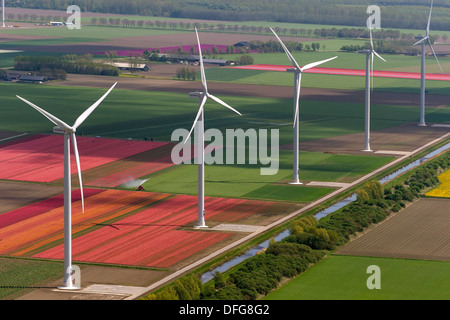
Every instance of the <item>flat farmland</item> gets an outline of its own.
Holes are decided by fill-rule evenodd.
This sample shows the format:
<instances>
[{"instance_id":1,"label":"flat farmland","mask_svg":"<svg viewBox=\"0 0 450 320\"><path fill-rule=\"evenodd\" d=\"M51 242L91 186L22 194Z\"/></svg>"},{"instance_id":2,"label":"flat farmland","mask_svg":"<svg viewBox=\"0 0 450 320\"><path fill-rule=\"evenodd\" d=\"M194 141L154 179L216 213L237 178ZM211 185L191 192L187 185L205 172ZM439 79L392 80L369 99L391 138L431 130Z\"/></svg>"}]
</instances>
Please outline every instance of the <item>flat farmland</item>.
<instances>
[{"instance_id":1,"label":"flat farmland","mask_svg":"<svg viewBox=\"0 0 450 320\"><path fill-rule=\"evenodd\" d=\"M183 265L188 261L205 256L220 246L240 238L245 232L198 230L192 228L197 220L197 197L189 196L130 191L86 189L86 212L82 213L79 192L74 191L72 220L73 226L73 261L108 264L163 268L172 268ZM42 258L46 259L61 260L64 254L63 243L63 214L62 195L0 215L0 255L4 256ZM213 226L225 223L244 223L252 221L261 226L271 223L294 208L286 205L263 201L215 198L207 197L205 201L209 225Z\"/></svg>"},{"instance_id":2,"label":"flat farmland","mask_svg":"<svg viewBox=\"0 0 450 320\"><path fill-rule=\"evenodd\" d=\"M52 198L63 193L63 186L52 186L33 183L27 183L11 181L0 181L0 214L1 214L44 200L48 198Z\"/></svg>"},{"instance_id":3,"label":"flat farmland","mask_svg":"<svg viewBox=\"0 0 450 320\"><path fill-rule=\"evenodd\" d=\"M431 260L450 261L450 227L449 210L450 200L446 199L423 198L375 227L337 251L336 253L342 255L351 255L416 259Z\"/></svg>"},{"instance_id":4,"label":"flat farmland","mask_svg":"<svg viewBox=\"0 0 450 320\"><path fill-rule=\"evenodd\" d=\"M159 155L164 158L157 162L142 167L141 162L151 158L143 156L127 163L119 162L119 169L104 168L104 166L117 161L135 156L167 145L163 142L143 141L132 141L113 139L102 139L82 136L77 138L82 171L102 167L99 173L90 175L88 181L98 181L99 186L115 186L153 172L171 164L165 155L157 152L152 160L157 161ZM0 150L0 179L34 182L57 182L63 178L63 162L64 158L63 145L63 137L56 135L33 135L22 139L2 144ZM73 174L77 172L72 149L71 169Z\"/></svg>"},{"instance_id":5,"label":"flat farmland","mask_svg":"<svg viewBox=\"0 0 450 320\"><path fill-rule=\"evenodd\" d=\"M449 285L450 287L449 262L387 258L356 256L332 255L321 261L313 267L264 298L268 300L389 300L448 300L450 296ZM367 269L371 264L379 267L381 271L381 290L368 290L366 283L368 278Z\"/></svg>"}]
</instances>

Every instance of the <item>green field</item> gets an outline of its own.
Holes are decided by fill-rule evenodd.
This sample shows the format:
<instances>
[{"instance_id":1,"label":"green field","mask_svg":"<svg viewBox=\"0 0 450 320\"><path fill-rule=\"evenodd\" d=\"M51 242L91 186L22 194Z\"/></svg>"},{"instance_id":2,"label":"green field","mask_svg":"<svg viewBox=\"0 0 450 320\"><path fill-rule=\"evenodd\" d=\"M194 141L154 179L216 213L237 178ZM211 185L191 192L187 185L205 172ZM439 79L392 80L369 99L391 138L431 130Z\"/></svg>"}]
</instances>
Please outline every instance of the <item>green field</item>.
<instances>
[{"instance_id":1,"label":"green field","mask_svg":"<svg viewBox=\"0 0 450 320\"><path fill-rule=\"evenodd\" d=\"M170 141L172 132L178 128L190 129L197 113L198 103L185 94L126 90L116 89L110 95L82 126L77 133L94 136L98 135L115 138L134 138L153 137L157 140ZM17 95L29 100L68 123L74 122L79 115L102 95L109 88L87 88L45 85L41 86L22 84L0 83L0 92L2 103L0 130L52 133L52 126L41 115L15 97ZM229 129L280 129L280 146L292 143L292 100L245 97L221 97L243 114L241 117L214 103L208 102L205 110L206 128ZM304 141L361 132L364 130L364 105L357 103L346 103L311 101L307 100L300 103L300 118L301 122L300 139ZM405 106L372 105L372 130L387 128L418 120L418 109ZM428 116L442 120L448 117L448 108L440 109L427 109ZM111 85L120 79L111 77ZM64 97L63 101L54 97Z\"/></svg>"},{"instance_id":2,"label":"green field","mask_svg":"<svg viewBox=\"0 0 450 320\"><path fill-rule=\"evenodd\" d=\"M205 192L207 196L232 197L241 197L255 199L261 199L281 201L309 202L317 199L335 190L331 188L296 186L289 186L285 183L292 180L292 151L280 151L280 169L276 175L264 176L260 174L260 167L267 167L260 164L250 165L205 165ZM343 155L337 155L309 152L300 152L300 176L303 181L337 181L342 178L355 179L391 161L392 157L378 157ZM147 176L148 181L144 184L145 190L164 193L197 194L198 172L197 165L179 165L166 172Z\"/></svg>"},{"instance_id":3,"label":"green field","mask_svg":"<svg viewBox=\"0 0 450 320\"><path fill-rule=\"evenodd\" d=\"M18 259L0 258L0 300L6 299L13 299L37 287L44 285L48 285L49 281L59 279L63 273L64 267L62 263L58 262L35 261Z\"/></svg>"},{"instance_id":4,"label":"green field","mask_svg":"<svg viewBox=\"0 0 450 320\"><path fill-rule=\"evenodd\" d=\"M270 85L293 86L293 75L285 72L272 72L253 70L244 70L228 68L213 68L206 71L208 81L241 83L245 84ZM338 56L338 58L320 66L330 68L344 68L365 70L365 55L356 53L334 52L298 52L293 54L298 63L302 65ZM347 76L312 74L304 73L302 80L302 87L353 90L365 90L365 78L358 76ZM412 57L397 55L383 55L387 62L375 61L374 69L384 71L411 72L420 73L420 57ZM374 91L407 92L420 93L420 80L408 79L384 78L375 77L373 83ZM252 54L254 64L291 65L285 53L271 53L269 54ZM429 94L448 94L450 87L449 83L445 81L433 81L427 80L426 85ZM441 73L434 57L427 57L426 62L427 73ZM438 58L445 73L450 70L450 58ZM237 59L236 55L226 59Z\"/></svg>"},{"instance_id":5,"label":"green field","mask_svg":"<svg viewBox=\"0 0 450 320\"><path fill-rule=\"evenodd\" d=\"M317 264L303 274L294 279L279 289L268 295L265 299L270 300L446 300L450 299L450 262L415 260L345 256L330 256ZM369 290L365 284L371 274L367 274L367 268L372 265L379 265L381 276L381 289L375 289Z\"/></svg>"},{"instance_id":6,"label":"green field","mask_svg":"<svg viewBox=\"0 0 450 320\"><path fill-rule=\"evenodd\" d=\"M121 37L162 35L186 33L185 31L180 31L153 29L124 28L91 26L83 26L81 29L71 30L65 27L58 27L50 28L46 27L40 28L20 29L4 30L1 32L7 34L28 35L65 38L68 42L71 39L93 39L101 41L101 40L105 41L112 38L121 38Z\"/></svg>"}]
</instances>

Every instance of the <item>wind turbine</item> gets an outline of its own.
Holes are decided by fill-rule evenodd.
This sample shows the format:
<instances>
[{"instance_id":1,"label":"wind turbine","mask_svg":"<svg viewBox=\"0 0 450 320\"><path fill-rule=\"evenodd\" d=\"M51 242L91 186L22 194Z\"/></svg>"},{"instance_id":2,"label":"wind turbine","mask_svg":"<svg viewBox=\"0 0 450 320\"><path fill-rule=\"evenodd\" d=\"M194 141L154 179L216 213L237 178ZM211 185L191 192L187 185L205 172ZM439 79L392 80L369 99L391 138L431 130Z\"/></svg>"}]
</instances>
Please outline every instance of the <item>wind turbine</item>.
<instances>
[{"instance_id":1,"label":"wind turbine","mask_svg":"<svg viewBox=\"0 0 450 320\"><path fill-rule=\"evenodd\" d=\"M19 96L16 97L18 98L38 111L54 124L56 125L53 130L55 133L64 134L64 281L63 286L59 289L80 289L77 287L73 286L72 273L72 249L71 244L72 240L71 219L71 182L70 149L70 140L72 140L77 168L80 186L83 214L84 212L84 200L81 173L80 162L78 150L75 133L77 129L108 95L118 83L116 82L100 99L81 114L75 122L73 126L70 126L61 120L27 100Z\"/></svg>"},{"instance_id":2,"label":"wind turbine","mask_svg":"<svg viewBox=\"0 0 450 320\"><path fill-rule=\"evenodd\" d=\"M208 92L201 48L201 47L197 29L195 28L197 39L200 58L201 78L203 88L203 92L193 92L189 93L189 96L199 98L199 110L190 132L185 141L186 142L190 137L196 125L198 125L197 131L198 155L198 221L197 228L203 228L207 227L205 224L205 215L204 198L205 194L204 189L204 107L208 98L240 115L242 114L218 98Z\"/></svg>"},{"instance_id":3,"label":"wind turbine","mask_svg":"<svg viewBox=\"0 0 450 320\"><path fill-rule=\"evenodd\" d=\"M420 117L420 121L418 126L426 126L425 119L425 56L426 54L425 49L425 45L427 41L439 66L439 67L443 73L443 70L436 55L429 37L431 20L433 5L434 0L432 0L430 10L427 27L426 31L426 35L420 40L413 45L415 46L421 44L422 49L421 58L421 94Z\"/></svg>"},{"instance_id":4,"label":"wind turbine","mask_svg":"<svg viewBox=\"0 0 450 320\"><path fill-rule=\"evenodd\" d=\"M385 62L387 61L377 53L374 48L372 32L372 28L369 28L371 49L366 50L366 70L365 87L366 85L365 92L365 143L363 151L370 152L372 151L370 147L370 115L371 99L370 101L371 95L371 76L373 77L374 56L376 56L383 61Z\"/></svg>"},{"instance_id":5,"label":"wind turbine","mask_svg":"<svg viewBox=\"0 0 450 320\"><path fill-rule=\"evenodd\" d=\"M293 129L294 127L293 150L293 180L289 184L302 184L299 180L299 103L301 84L302 73L307 70L332 60L337 58L337 56L326 60L321 61L308 64L302 67L300 67L289 51L285 45L272 28L270 28L273 33L277 38L294 67L286 70L288 72L294 72L294 85L295 89L294 94L294 122Z\"/></svg>"}]
</instances>

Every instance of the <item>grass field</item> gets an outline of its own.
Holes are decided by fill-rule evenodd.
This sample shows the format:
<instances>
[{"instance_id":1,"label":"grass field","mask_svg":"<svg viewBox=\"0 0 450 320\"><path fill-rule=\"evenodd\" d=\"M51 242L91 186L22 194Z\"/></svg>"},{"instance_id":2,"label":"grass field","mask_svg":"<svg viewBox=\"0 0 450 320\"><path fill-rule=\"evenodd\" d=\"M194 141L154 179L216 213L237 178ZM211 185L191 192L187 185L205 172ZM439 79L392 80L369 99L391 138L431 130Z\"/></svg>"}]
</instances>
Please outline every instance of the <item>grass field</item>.
<instances>
[{"instance_id":1,"label":"grass field","mask_svg":"<svg viewBox=\"0 0 450 320\"><path fill-rule=\"evenodd\" d=\"M277 174L272 176L264 176L260 174L260 164L254 165L211 165L205 167L205 194L211 196L235 197L298 202L309 202L321 197L332 191L332 188L309 187L302 186L296 187L287 186L285 182L292 180L292 151L280 151L280 168ZM300 152L300 176L303 181L313 180L318 181L337 181L344 178L351 180L361 176L391 161L392 157L379 157L323 154L325 153ZM144 177L150 179L144 185L146 190L157 192L165 192L197 194L198 170L196 165L179 165L161 174L158 173ZM281 181L284 184L276 184Z\"/></svg>"},{"instance_id":2,"label":"grass field","mask_svg":"<svg viewBox=\"0 0 450 320\"><path fill-rule=\"evenodd\" d=\"M398 259L362 257L352 256L330 256L279 289L268 295L265 299L270 300L446 300L450 299L450 272L450 263L446 262ZM365 284L371 274L367 274L367 268L372 265L379 265L381 276L381 289L375 289L369 290Z\"/></svg>"},{"instance_id":3,"label":"grass field","mask_svg":"<svg viewBox=\"0 0 450 320\"><path fill-rule=\"evenodd\" d=\"M21 29L5 30L1 33L9 34L54 37L64 38L67 43L73 43L74 40L81 39L91 39L101 41L105 41L111 38L146 36L159 35L187 33L184 31L179 31L142 28L144 29L132 28L100 27L92 26L83 26L82 28L74 31L64 27L46 28L37 28Z\"/></svg>"},{"instance_id":4,"label":"grass field","mask_svg":"<svg viewBox=\"0 0 450 320\"><path fill-rule=\"evenodd\" d=\"M206 71L208 81L241 83L251 84L293 86L293 77L290 73L247 70L240 70L225 68L213 68ZM293 54L298 63L303 65L337 56L339 57L323 65L328 68L344 68L365 70L365 55L355 53L333 52L303 52ZM304 74L301 87L355 90L365 90L365 77L313 74ZM375 61L374 70L406 72L420 72L420 57L414 57L395 55L382 55L388 62ZM420 92L420 81L412 79L381 78L375 77L373 85L375 91L406 92ZM289 67L290 63L285 53L272 53L270 54L252 54L255 64L285 65ZM430 94L447 94L450 86L449 82L441 81L433 81L427 80L426 85ZM442 73L433 57L427 57L426 68L426 73ZM440 62L444 72L450 72L450 58L440 58ZM226 57L231 59L234 57Z\"/></svg>"},{"instance_id":5,"label":"grass field","mask_svg":"<svg viewBox=\"0 0 450 320\"><path fill-rule=\"evenodd\" d=\"M153 137L157 140L170 141L172 133L177 128L190 129L199 105L185 94L126 90L115 89L102 104L79 129L78 134L94 136L98 135L115 138L134 138ZM78 116L102 95L108 89L53 86L49 85L41 86L22 84L0 83L0 93L2 100L2 120L0 130L11 131L24 131L48 133L52 131L51 123L47 121L37 112L15 97L17 95L29 100L68 123L73 123ZM205 107L206 128L229 129L280 129L280 145L292 143L292 100L245 97L221 97L243 114L242 118L210 101ZM300 102L300 118L301 122L300 139L304 141L361 132L364 130L364 107L359 103L347 103L312 101ZM387 128L418 120L418 113L415 108L404 106L372 105L372 130ZM428 116L438 119L448 118L448 108L440 109L427 108ZM117 79L111 77L111 86ZM64 102L54 97L64 97Z\"/></svg>"},{"instance_id":6,"label":"grass field","mask_svg":"<svg viewBox=\"0 0 450 320\"><path fill-rule=\"evenodd\" d=\"M21 295L26 291L31 291L34 287L38 287L46 284L50 281L55 280L60 278L64 268L63 264L59 262L23 260L6 258L0 258L0 299L2 300L7 297L7 299L13 299Z\"/></svg>"}]
</instances>

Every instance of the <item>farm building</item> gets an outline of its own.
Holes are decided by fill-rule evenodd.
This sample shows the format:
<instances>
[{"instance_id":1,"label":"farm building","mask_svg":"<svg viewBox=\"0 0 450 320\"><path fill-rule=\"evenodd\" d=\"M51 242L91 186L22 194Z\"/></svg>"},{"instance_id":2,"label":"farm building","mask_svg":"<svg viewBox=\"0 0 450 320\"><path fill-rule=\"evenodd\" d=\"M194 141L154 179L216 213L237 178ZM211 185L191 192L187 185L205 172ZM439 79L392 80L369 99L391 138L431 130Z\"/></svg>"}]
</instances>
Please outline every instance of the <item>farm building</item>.
<instances>
[{"instance_id":1,"label":"farm building","mask_svg":"<svg viewBox=\"0 0 450 320\"><path fill-rule=\"evenodd\" d=\"M32 83L39 84L44 82L48 80L47 79L45 76L39 76L25 75L21 75L19 78L19 82L24 83Z\"/></svg>"},{"instance_id":2,"label":"farm building","mask_svg":"<svg viewBox=\"0 0 450 320\"><path fill-rule=\"evenodd\" d=\"M204 63L207 64L212 64L222 66L226 66L233 65L235 62L227 60L217 59L204 59Z\"/></svg>"},{"instance_id":3,"label":"farm building","mask_svg":"<svg viewBox=\"0 0 450 320\"><path fill-rule=\"evenodd\" d=\"M163 54L159 54L159 56L164 56L168 59L166 60L175 63L181 63L185 62L193 64L198 64L200 60L200 56L198 55L183 55ZM221 59L206 59L204 56L203 59L204 64L213 64L215 65L226 66L234 64L234 61L225 60Z\"/></svg>"},{"instance_id":4,"label":"farm building","mask_svg":"<svg viewBox=\"0 0 450 320\"><path fill-rule=\"evenodd\" d=\"M13 72L7 71L5 77L4 81L18 81L23 74L18 72Z\"/></svg>"},{"instance_id":5,"label":"farm building","mask_svg":"<svg viewBox=\"0 0 450 320\"><path fill-rule=\"evenodd\" d=\"M147 64L138 64L127 62L116 62L112 63L107 63L109 64L117 67L121 70L128 70L145 71L149 71L149 68Z\"/></svg>"},{"instance_id":6,"label":"farm building","mask_svg":"<svg viewBox=\"0 0 450 320\"><path fill-rule=\"evenodd\" d=\"M243 41L239 42L233 45L236 48L243 48L247 49L251 47L253 45L250 42L246 41Z\"/></svg>"}]
</instances>

